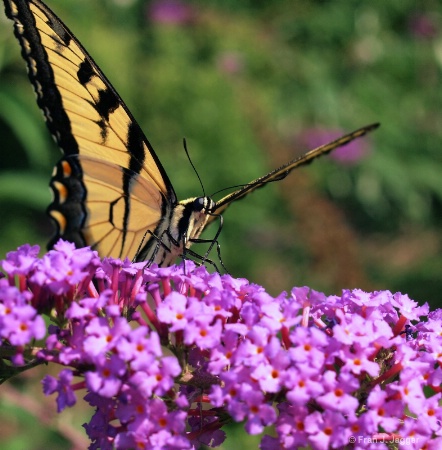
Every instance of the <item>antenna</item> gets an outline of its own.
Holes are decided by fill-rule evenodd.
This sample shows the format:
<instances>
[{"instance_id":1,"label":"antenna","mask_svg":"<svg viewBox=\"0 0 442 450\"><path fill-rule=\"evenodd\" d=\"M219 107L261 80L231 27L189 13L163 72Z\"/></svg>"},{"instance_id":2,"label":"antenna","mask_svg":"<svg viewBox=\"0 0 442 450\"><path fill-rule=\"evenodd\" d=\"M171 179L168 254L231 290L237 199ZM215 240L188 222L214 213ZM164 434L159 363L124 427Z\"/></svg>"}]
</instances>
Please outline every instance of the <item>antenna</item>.
<instances>
[{"instance_id":1,"label":"antenna","mask_svg":"<svg viewBox=\"0 0 442 450\"><path fill-rule=\"evenodd\" d=\"M243 188L249 186L250 184L246 183L248 184L243 184L228 186L230 187L223 188L219 190L214 192L214 193L209 196L212 197L224 191L231 190L237 188Z\"/></svg>"},{"instance_id":2,"label":"antenna","mask_svg":"<svg viewBox=\"0 0 442 450\"><path fill-rule=\"evenodd\" d=\"M183 144L185 152L190 163L200 183L204 197L206 197L205 189L204 188L202 181L197 170L190 157L187 147L186 139L184 137L183 140Z\"/></svg>"},{"instance_id":3,"label":"antenna","mask_svg":"<svg viewBox=\"0 0 442 450\"><path fill-rule=\"evenodd\" d=\"M210 195L210 197L212 197L221 192L237 188L249 188L247 187L258 185L257 187L261 187L268 183L276 181L279 181L287 176L288 172L284 173L279 176L275 178L270 180L266 180L258 183L256 182L257 180L255 182L236 185L234 185L219 190Z\"/></svg>"}]
</instances>

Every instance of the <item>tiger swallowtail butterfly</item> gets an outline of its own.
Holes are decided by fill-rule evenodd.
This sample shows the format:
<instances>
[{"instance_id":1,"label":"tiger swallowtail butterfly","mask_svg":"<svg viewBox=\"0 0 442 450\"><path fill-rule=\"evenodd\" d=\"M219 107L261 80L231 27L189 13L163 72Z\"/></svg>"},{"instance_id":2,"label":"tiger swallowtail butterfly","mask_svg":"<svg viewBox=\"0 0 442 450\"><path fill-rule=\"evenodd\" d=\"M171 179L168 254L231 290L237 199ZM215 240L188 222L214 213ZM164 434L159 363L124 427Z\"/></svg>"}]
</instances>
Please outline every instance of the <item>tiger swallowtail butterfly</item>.
<instances>
[{"instance_id":1,"label":"tiger swallowtail butterfly","mask_svg":"<svg viewBox=\"0 0 442 450\"><path fill-rule=\"evenodd\" d=\"M269 182L282 179L293 170L373 130L378 124L368 125L327 144L312 150L216 201L204 196L178 201L173 187L157 155L127 107L95 62L67 27L45 4L38 0L5 0L6 16L14 21L15 34L19 41L28 69L28 74L37 96L37 102L45 117L47 126L63 153L63 159L56 165L50 184L55 197L47 210L58 227L52 245L61 237L75 243L78 247L91 246L101 255L141 261L146 260L165 266L172 264L178 256L189 254L196 256L189 248L199 237L204 228L222 214L231 203ZM220 228L211 246L215 244Z\"/></svg>"}]
</instances>

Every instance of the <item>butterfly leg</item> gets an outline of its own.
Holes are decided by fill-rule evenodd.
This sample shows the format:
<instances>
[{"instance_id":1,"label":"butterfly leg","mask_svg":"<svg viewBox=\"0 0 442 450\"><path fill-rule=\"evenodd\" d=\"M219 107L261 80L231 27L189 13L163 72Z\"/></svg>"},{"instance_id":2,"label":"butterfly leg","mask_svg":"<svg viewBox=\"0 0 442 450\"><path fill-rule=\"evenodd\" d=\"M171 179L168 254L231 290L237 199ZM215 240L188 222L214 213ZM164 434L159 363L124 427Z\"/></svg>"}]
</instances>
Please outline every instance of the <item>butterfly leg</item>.
<instances>
[{"instance_id":1,"label":"butterfly leg","mask_svg":"<svg viewBox=\"0 0 442 450\"><path fill-rule=\"evenodd\" d=\"M208 256L212 250L215 245L216 245L217 252L219 261L224 270L228 273L228 271L223 262L221 255L221 250L218 238L221 232L223 225L223 219L222 215L218 214L210 214L219 218L219 226L214 238L210 239L192 239L191 242L196 243L211 243L208 249L202 258L203 264L205 260L209 261Z\"/></svg>"},{"instance_id":2,"label":"butterfly leg","mask_svg":"<svg viewBox=\"0 0 442 450\"><path fill-rule=\"evenodd\" d=\"M186 253L190 254L195 258L201 261L201 264L205 264L206 262L212 265L216 270L216 271L220 273L216 265L208 256L213 247L216 245L217 253L219 262L224 270L224 271L228 273L228 271L223 262L221 255L221 249L220 245L218 241L213 239L192 239L191 242L194 243L210 243L209 249L203 256L196 253L191 250L186 249Z\"/></svg>"},{"instance_id":3,"label":"butterfly leg","mask_svg":"<svg viewBox=\"0 0 442 450\"><path fill-rule=\"evenodd\" d=\"M211 239L193 239L189 242L196 243L210 243L211 245L209 249L204 256L201 255L186 247L186 243L189 241L186 236L183 235L182 242L177 241L170 233L169 230L165 230L159 235L154 234L152 231L148 230L145 233L137 251L134 261L140 260L138 258L142 251L143 244L146 240L146 236L150 235L149 239L153 238L156 243L146 264L146 267L150 267L156 259L161 248L163 248L166 252L173 253L172 246L183 249L182 253L177 255L185 260L190 258L198 262L198 264L203 264L207 263L213 266L216 271L220 274L220 271L216 264L210 259L208 258L208 254L216 243L219 261L226 272L227 270L222 262L219 242L215 242ZM170 246L165 244L166 239L169 241Z\"/></svg>"},{"instance_id":4,"label":"butterfly leg","mask_svg":"<svg viewBox=\"0 0 442 450\"><path fill-rule=\"evenodd\" d=\"M208 258L197 253L189 249L187 247L181 256L182 257L184 261L187 259L191 259L187 256L189 255L197 264L198 265L209 264L217 271L215 272L221 273L218 267L215 262ZM196 239L198 240L192 240L191 242L201 243L212 242L211 240L202 240ZM224 265L220 259L220 261L222 265L222 267L226 270Z\"/></svg>"},{"instance_id":5,"label":"butterfly leg","mask_svg":"<svg viewBox=\"0 0 442 450\"><path fill-rule=\"evenodd\" d=\"M156 242L155 246L146 264L146 267L150 267L153 263L161 247L162 247L171 254L171 250L163 241L164 236L168 231L164 231L160 236L155 235L151 230L147 230L144 234L142 239L138 247L137 251L133 260L133 263L144 259L140 258L142 251L143 245L146 240L147 235L150 235Z\"/></svg>"},{"instance_id":6,"label":"butterfly leg","mask_svg":"<svg viewBox=\"0 0 442 450\"><path fill-rule=\"evenodd\" d=\"M215 263L208 258L204 257L189 249L185 247L187 241L186 237L183 237L182 244L178 241L172 236L168 230L164 230L159 236L155 235L151 230L147 230L144 237L142 243L148 234L157 242L148 261L146 265L148 267L154 262L161 248L165 249L166 252L172 253L172 248L166 245L164 241L167 238L171 246L184 249L181 254L176 255L183 258L183 260L189 259L188 255L193 259L201 261L201 263L207 262L213 266L218 273L219 270ZM136 251L139 255L140 250ZM141 243L140 249L142 245Z\"/></svg>"},{"instance_id":7,"label":"butterfly leg","mask_svg":"<svg viewBox=\"0 0 442 450\"><path fill-rule=\"evenodd\" d=\"M155 238L157 242L153 252L152 253L151 257L149 259L149 265L151 265L154 261L161 247L162 247L171 254L171 250L170 247L166 246L163 241L163 237L165 233L162 233L161 237L156 237L153 233L149 233Z\"/></svg>"}]
</instances>

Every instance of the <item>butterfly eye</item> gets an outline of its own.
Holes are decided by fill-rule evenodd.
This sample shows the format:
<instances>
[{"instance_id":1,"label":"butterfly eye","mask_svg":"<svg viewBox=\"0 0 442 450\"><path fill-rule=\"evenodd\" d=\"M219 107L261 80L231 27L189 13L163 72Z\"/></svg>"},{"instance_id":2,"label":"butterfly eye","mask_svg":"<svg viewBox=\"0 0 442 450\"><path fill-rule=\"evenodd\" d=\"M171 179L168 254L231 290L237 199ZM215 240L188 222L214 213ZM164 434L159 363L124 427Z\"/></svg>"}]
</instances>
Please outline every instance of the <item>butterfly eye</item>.
<instances>
[{"instance_id":1,"label":"butterfly eye","mask_svg":"<svg viewBox=\"0 0 442 450\"><path fill-rule=\"evenodd\" d=\"M198 212L200 212L204 209L205 209L207 205L207 201L205 197L199 197L194 200L194 210Z\"/></svg>"}]
</instances>

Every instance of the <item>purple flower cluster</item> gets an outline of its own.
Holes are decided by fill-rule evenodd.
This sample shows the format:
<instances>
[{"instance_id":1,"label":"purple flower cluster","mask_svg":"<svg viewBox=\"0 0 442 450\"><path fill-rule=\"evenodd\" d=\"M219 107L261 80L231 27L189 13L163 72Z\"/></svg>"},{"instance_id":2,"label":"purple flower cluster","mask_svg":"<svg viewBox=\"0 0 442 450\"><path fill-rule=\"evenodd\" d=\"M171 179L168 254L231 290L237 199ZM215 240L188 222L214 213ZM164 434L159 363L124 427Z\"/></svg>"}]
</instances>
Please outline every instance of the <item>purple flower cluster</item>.
<instances>
[{"instance_id":1,"label":"purple flower cluster","mask_svg":"<svg viewBox=\"0 0 442 450\"><path fill-rule=\"evenodd\" d=\"M42 339L46 333L46 327L43 318L39 316L36 310L30 303L32 295L27 291L21 292L16 286L10 286L6 279L0 279L0 346L7 342L15 349L11 356L12 360L15 365L23 365L24 361L23 352L26 345L32 342L36 339Z\"/></svg>"},{"instance_id":2,"label":"purple flower cluster","mask_svg":"<svg viewBox=\"0 0 442 450\"><path fill-rule=\"evenodd\" d=\"M341 296L327 296L307 288L294 288L290 295L269 296L262 287L228 275L210 274L190 261L168 268L147 268L145 264L109 259L99 260L95 252L60 241L55 248L39 260L37 247L24 246L8 254L2 265L5 276L0 282L0 353L3 359L17 365L30 364L30 358L63 366L57 378L45 376L42 387L47 395L57 393L58 412L74 405L79 392L85 391L84 399L96 410L90 422L84 425L91 442L90 448L118 448L194 449L203 444L215 447L226 439L222 429L229 421L244 422L248 434L266 433L265 427L273 426L275 432L262 438L261 449L295 449L308 446L314 449L342 448L348 445L355 449L386 448L388 444L418 448L434 449L442 447L442 310L430 312L427 306L419 306L405 295L380 292L344 291ZM53 323L46 329L41 314L49 316ZM34 340L44 338L38 350Z\"/></svg>"}]
</instances>

